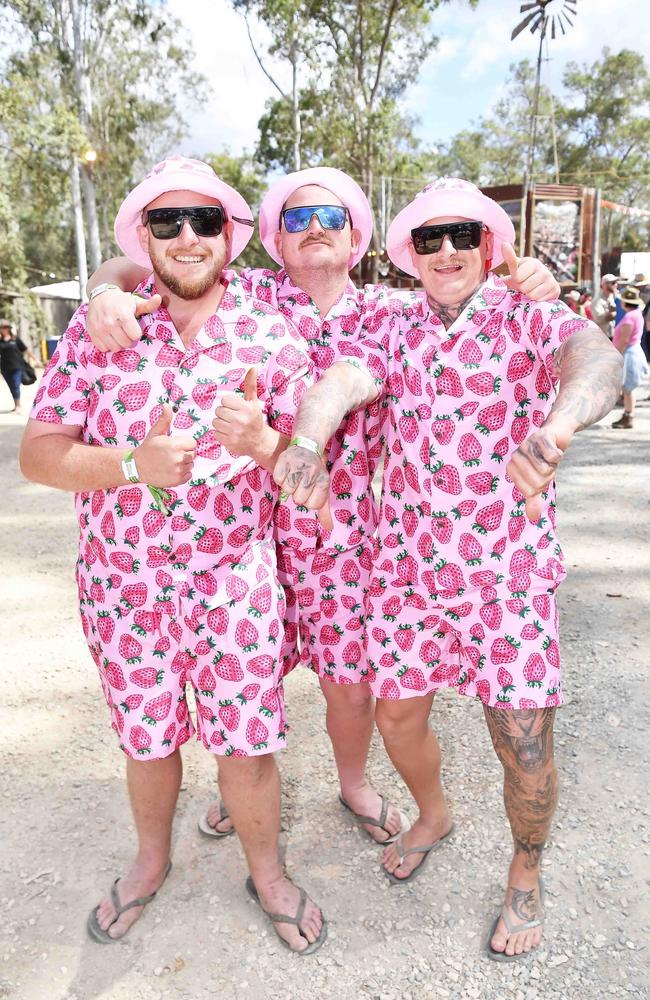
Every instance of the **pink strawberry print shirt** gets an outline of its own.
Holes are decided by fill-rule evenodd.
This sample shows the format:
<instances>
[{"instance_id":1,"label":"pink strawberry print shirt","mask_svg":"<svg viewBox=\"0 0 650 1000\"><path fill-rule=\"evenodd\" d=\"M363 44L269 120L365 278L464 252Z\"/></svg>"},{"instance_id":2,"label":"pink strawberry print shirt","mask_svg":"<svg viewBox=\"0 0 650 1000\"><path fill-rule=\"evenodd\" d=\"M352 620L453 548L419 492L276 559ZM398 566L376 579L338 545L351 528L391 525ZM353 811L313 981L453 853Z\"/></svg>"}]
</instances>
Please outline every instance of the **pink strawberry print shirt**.
<instances>
[{"instance_id":1,"label":"pink strawberry print shirt","mask_svg":"<svg viewBox=\"0 0 650 1000\"><path fill-rule=\"evenodd\" d=\"M279 504L275 512L276 534L279 543L303 555L322 547L323 555L333 555L354 548L371 538L376 528L377 514L371 483L383 450L383 439L381 427L382 410L377 402L367 408L348 415L329 444L328 459L332 474L330 500L334 527L330 533L322 533L318 520L311 512L296 508L293 503ZM360 291L350 282L326 317L322 317L311 297L294 284L285 270L249 269L241 273L242 284L257 298L272 304L295 326L309 352L316 381L333 364L349 353L358 337L363 322L369 330L377 330L395 308L401 308L394 294L379 286L367 286Z\"/></svg>"},{"instance_id":2,"label":"pink strawberry print shirt","mask_svg":"<svg viewBox=\"0 0 650 1000\"><path fill-rule=\"evenodd\" d=\"M132 349L106 354L94 349L85 330L86 305L77 310L42 379L31 414L38 421L79 425L82 439L89 444L127 449L139 445L159 416L163 402L171 404L173 415L171 433L191 434L198 444L191 482L171 490L170 517L156 509L145 485L125 485L110 490L75 494L80 530L79 586L84 591L94 583L95 598L113 603L107 593L121 583L121 573L142 581L139 590L151 583L155 569L162 566L180 573L191 570L193 587L211 597L233 563L237 564L253 542L269 540L277 489L269 474L246 457L235 458L217 443L211 422L221 394L239 390L249 366L257 366L259 391L270 425L290 434L294 413L310 378L310 363L298 338L274 308L247 297L233 272L225 276L228 285L217 313L210 318L187 349L164 308L142 319L142 338ZM165 595L155 592L144 599L164 602ZM152 278L140 287L150 294L155 289Z\"/></svg>"},{"instance_id":3,"label":"pink strawberry print shirt","mask_svg":"<svg viewBox=\"0 0 650 1000\"><path fill-rule=\"evenodd\" d=\"M525 514L523 497L504 474L509 457L534 427L542 425L555 393L552 365L554 353L569 335L588 324L559 303L533 303L492 275L448 331L423 300L395 315L389 326L357 346L368 350L363 363L381 387L388 418L385 424L387 448L374 573L388 586L421 589L439 602L486 601L485 584L510 595L529 591L531 587L554 588L565 574L556 534L554 488L549 489L544 513L538 524L530 524Z\"/></svg>"}]
</instances>

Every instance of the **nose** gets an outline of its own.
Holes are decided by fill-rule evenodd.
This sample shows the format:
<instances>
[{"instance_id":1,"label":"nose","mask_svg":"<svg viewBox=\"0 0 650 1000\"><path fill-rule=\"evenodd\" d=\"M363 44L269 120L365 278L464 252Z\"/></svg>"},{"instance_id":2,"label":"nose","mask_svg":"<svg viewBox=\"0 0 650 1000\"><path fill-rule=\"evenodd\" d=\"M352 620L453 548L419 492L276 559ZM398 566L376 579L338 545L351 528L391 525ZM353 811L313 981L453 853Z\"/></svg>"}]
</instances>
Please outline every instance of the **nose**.
<instances>
[{"instance_id":1,"label":"nose","mask_svg":"<svg viewBox=\"0 0 650 1000\"><path fill-rule=\"evenodd\" d=\"M307 230L310 234L315 235L321 235L325 232L316 213L313 213L311 217L309 225Z\"/></svg>"},{"instance_id":2,"label":"nose","mask_svg":"<svg viewBox=\"0 0 650 1000\"><path fill-rule=\"evenodd\" d=\"M446 256L455 255L457 251L449 235L445 233L439 253Z\"/></svg>"},{"instance_id":3,"label":"nose","mask_svg":"<svg viewBox=\"0 0 650 1000\"><path fill-rule=\"evenodd\" d=\"M189 246L195 245L199 240L188 219L184 219L181 231L176 239L183 244Z\"/></svg>"}]
</instances>

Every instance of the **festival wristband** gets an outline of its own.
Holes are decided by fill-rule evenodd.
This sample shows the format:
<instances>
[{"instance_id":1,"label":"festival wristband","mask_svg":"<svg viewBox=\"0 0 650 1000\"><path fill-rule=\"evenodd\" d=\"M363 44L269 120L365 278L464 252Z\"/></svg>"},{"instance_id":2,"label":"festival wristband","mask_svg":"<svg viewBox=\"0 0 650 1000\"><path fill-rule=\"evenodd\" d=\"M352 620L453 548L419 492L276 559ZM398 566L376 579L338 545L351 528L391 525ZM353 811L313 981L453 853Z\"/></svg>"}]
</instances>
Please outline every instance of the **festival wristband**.
<instances>
[{"instance_id":1,"label":"festival wristband","mask_svg":"<svg viewBox=\"0 0 650 1000\"><path fill-rule=\"evenodd\" d=\"M288 447L298 446L317 455L321 460L323 457L323 451L315 441L306 437L298 436L291 438Z\"/></svg>"},{"instance_id":2,"label":"festival wristband","mask_svg":"<svg viewBox=\"0 0 650 1000\"><path fill-rule=\"evenodd\" d=\"M125 452L121 463L122 473L127 480L133 483L139 483L140 479L137 468L133 452L132 450Z\"/></svg>"},{"instance_id":3,"label":"festival wristband","mask_svg":"<svg viewBox=\"0 0 650 1000\"><path fill-rule=\"evenodd\" d=\"M98 285L89 292L88 301L90 302L99 295L109 290L117 290L122 291L122 289L116 284L106 282Z\"/></svg>"}]
</instances>

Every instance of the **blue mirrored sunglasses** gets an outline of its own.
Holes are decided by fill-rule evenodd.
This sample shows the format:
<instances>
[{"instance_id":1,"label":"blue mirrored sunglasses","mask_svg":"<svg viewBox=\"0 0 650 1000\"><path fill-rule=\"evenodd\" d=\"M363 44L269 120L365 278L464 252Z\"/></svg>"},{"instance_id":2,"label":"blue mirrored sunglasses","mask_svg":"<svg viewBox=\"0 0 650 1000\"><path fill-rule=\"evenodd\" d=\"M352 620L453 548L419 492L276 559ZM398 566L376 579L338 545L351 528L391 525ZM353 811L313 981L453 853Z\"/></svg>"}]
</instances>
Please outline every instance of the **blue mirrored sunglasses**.
<instances>
[{"instance_id":1,"label":"blue mirrored sunglasses","mask_svg":"<svg viewBox=\"0 0 650 1000\"><path fill-rule=\"evenodd\" d=\"M349 216L350 224L352 228L352 221L348 209L343 206L333 205L316 205L312 206L303 206L282 210L279 226L284 221L285 228L288 233L296 233L305 231L309 226L312 218L315 214L324 230L342 230Z\"/></svg>"}]
</instances>

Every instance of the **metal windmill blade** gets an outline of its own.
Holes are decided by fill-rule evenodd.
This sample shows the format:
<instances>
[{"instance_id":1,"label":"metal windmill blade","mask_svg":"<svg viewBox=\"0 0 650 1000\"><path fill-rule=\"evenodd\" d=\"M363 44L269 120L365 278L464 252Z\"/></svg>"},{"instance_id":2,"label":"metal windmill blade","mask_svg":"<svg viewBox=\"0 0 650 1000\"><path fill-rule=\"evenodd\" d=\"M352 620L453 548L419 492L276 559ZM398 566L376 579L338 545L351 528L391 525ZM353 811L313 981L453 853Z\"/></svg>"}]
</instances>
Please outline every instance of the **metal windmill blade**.
<instances>
[{"instance_id":1,"label":"metal windmill blade","mask_svg":"<svg viewBox=\"0 0 650 1000\"><path fill-rule=\"evenodd\" d=\"M564 36L566 34L565 21L568 27L573 26L573 19L577 13L577 0L530 0L520 5L520 13L525 15L511 33L511 40L513 40L528 27L533 34L540 29L540 39L545 39L550 22L550 35L553 40L556 36L556 22ZM547 13L547 9L554 3L556 8Z\"/></svg>"}]
</instances>

